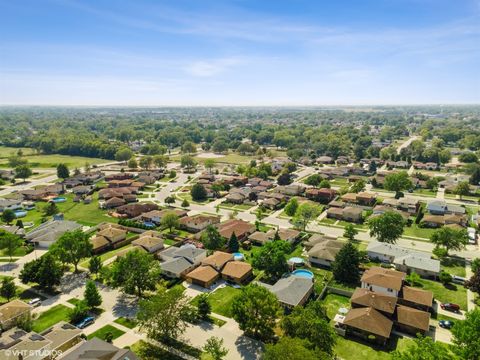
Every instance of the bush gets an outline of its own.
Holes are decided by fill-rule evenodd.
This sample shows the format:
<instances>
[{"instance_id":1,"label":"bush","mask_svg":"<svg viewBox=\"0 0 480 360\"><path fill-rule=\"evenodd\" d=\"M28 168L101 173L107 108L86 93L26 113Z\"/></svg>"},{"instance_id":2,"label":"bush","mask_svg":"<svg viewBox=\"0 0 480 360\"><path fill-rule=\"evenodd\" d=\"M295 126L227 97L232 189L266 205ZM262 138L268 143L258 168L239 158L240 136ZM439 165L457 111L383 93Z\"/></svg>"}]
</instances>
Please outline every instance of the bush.
<instances>
[{"instance_id":1,"label":"bush","mask_svg":"<svg viewBox=\"0 0 480 360\"><path fill-rule=\"evenodd\" d=\"M85 301L79 301L75 306L69 313L69 318L70 322L74 324L79 322L85 318L88 314L88 307Z\"/></svg>"},{"instance_id":2,"label":"bush","mask_svg":"<svg viewBox=\"0 0 480 360\"><path fill-rule=\"evenodd\" d=\"M448 273L444 271L441 271L440 276L439 274L439 279L442 284L445 285L450 284L452 280L452 276Z\"/></svg>"}]
</instances>

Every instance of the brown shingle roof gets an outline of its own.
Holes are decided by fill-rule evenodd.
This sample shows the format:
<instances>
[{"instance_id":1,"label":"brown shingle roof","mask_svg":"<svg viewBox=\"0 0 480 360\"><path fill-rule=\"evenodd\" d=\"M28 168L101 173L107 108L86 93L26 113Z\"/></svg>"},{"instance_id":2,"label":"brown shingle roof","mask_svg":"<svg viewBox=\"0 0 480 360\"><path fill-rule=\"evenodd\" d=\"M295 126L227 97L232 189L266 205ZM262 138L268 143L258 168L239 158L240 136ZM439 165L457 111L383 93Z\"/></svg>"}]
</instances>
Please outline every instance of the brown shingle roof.
<instances>
[{"instance_id":1,"label":"brown shingle roof","mask_svg":"<svg viewBox=\"0 0 480 360\"><path fill-rule=\"evenodd\" d=\"M394 313L397 302L397 298L393 296L389 296L381 293L371 291L365 288L356 288L356 289L351 297L351 301L352 303L368 307L371 307L377 310L392 314Z\"/></svg>"},{"instance_id":2,"label":"brown shingle roof","mask_svg":"<svg viewBox=\"0 0 480 360\"><path fill-rule=\"evenodd\" d=\"M247 274L252 271L252 269L251 265L245 262L239 261L230 261L225 264L225 265L222 271L222 274L230 277L239 279L246 275Z\"/></svg>"},{"instance_id":3,"label":"brown shingle roof","mask_svg":"<svg viewBox=\"0 0 480 360\"><path fill-rule=\"evenodd\" d=\"M405 306L399 305L397 307L397 321L398 323L414 327L414 328L426 331L429 329L430 313Z\"/></svg>"},{"instance_id":4,"label":"brown shingle roof","mask_svg":"<svg viewBox=\"0 0 480 360\"><path fill-rule=\"evenodd\" d=\"M233 260L233 255L231 254L219 251L216 251L215 253L207 257L202 261L202 265L208 265L212 266L217 269L221 269L228 261Z\"/></svg>"},{"instance_id":5,"label":"brown shingle roof","mask_svg":"<svg viewBox=\"0 0 480 360\"><path fill-rule=\"evenodd\" d=\"M20 300L15 299L7 303L0 306L0 322L8 321L13 318L22 314L32 309L32 306L31 306Z\"/></svg>"},{"instance_id":6,"label":"brown shingle roof","mask_svg":"<svg viewBox=\"0 0 480 360\"><path fill-rule=\"evenodd\" d=\"M381 287L394 289L398 291L402 288L403 281L406 275L405 273L394 270L381 268L382 267L372 267L364 272L361 281L369 284L376 285Z\"/></svg>"},{"instance_id":7,"label":"brown shingle roof","mask_svg":"<svg viewBox=\"0 0 480 360\"><path fill-rule=\"evenodd\" d=\"M376 310L371 307L367 307L365 308L360 308L352 309L347 313L343 322L345 325L369 332L370 333L381 336L385 338L389 338L393 324L393 322Z\"/></svg>"},{"instance_id":8,"label":"brown shingle roof","mask_svg":"<svg viewBox=\"0 0 480 360\"><path fill-rule=\"evenodd\" d=\"M206 265L204 266L200 266L195 269L186 275L188 276L186 277L203 282L208 282L216 280L219 276L219 273L213 268L210 266Z\"/></svg>"},{"instance_id":9,"label":"brown shingle roof","mask_svg":"<svg viewBox=\"0 0 480 360\"><path fill-rule=\"evenodd\" d=\"M404 286L402 292L403 290L403 299L418 304L425 305L431 307L433 303L433 293L430 291L422 290L417 288L406 286Z\"/></svg>"}]
</instances>

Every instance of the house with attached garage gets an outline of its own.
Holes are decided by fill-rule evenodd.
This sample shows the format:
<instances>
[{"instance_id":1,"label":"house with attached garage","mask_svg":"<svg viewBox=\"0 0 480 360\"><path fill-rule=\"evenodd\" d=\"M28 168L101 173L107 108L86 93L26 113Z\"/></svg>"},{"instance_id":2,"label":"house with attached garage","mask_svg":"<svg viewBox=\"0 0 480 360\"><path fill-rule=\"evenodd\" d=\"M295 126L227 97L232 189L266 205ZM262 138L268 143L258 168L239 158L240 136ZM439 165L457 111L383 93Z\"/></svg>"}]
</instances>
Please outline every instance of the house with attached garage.
<instances>
[{"instance_id":1,"label":"house with attached garage","mask_svg":"<svg viewBox=\"0 0 480 360\"><path fill-rule=\"evenodd\" d=\"M25 239L30 243L35 244L41 248L48 248L59 239L61 235L68 231L71 231L82 228L82 225L74 221L64 220L50 220L40 225L36 228L25 235Z\"/></svg>"},{"instance_id":2,"label":"house with attached garage","mask_svg":"<svg viewBox=\"0 0 480 360\"><path fill-rule=\"evenodd\" d=\"M171 246L160 252L158 255L161 261L160 266L162 270L162 275L171 278L184 278L186 274L201 264L202 261L207 257L207 250L198 248L193 245L184 245L180 247Z\"/></svg>"},{"instance_id":3,"label":"house with attached garage","mask_svg":"<svg viewBox=\"0 0 480 360\"><path fill-rule=\"evenodd\" d=\"M0 199L0 212L4 212L6 210L12 210L12 211L21 209L23 208L21 200L9 199Z\"/></svg>"},{"instance_id":4,"label":"house with attached garage","mask_svg":"<svg viewBox=\"0 0 480 360\"><path fill-rule=\"evenodd\" d=\"M267 288L271 292L276 295L280 303L286 308L291 309L295 307L304 305L310 297L314 289L314 283L312 279L291 275L279 279L274 285L271 285L261 282L257 283Z\"/></svg>"}]
</instances>

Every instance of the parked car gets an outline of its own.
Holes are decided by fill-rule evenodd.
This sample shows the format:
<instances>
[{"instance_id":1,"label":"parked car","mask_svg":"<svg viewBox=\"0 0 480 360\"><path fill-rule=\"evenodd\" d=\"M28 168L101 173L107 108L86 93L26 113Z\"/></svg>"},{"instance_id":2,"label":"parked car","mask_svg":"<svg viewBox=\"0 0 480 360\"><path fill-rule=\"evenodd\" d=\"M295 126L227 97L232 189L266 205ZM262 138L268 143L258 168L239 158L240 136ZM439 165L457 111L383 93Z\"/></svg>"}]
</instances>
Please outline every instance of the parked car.
<instances>
[{"instance_id":1,"label":"parked car","mask_svg":"<svg viewBox=\"0 0 480 360\"><path fill-rule=\"evenodd\" d=\"M458 304L450 303L443 303L439 306L444 310L455 312L459 312L460 310L460 306Z\"/></svg>"},{"instance_id":2,"label":"parked car","mask_svg":"<svg viewBox=\"0 0 480 360\"><path fill-rule=\"evenodd\" d=\"M27 303L30 305L34 307L37 307L41 305L41 299L39 298L35 298L31 300Z\"/></svg>"},{"instance_id":3,"label":"parked car","mask_svg":"<svg viewBox=\"0 0 480 360\"><path fill-rule=\"evenodd\" d=\"M79 329L83 329L90 325L94 323L95 319L92 317L87 317L85 318L77 324L75 326L79 328Z\"/></svg>"},{"instance_id":4,"label":"parked car","mask_svg":"<svg viewBox=\"0 0 480 360\"><path fill-rule=\"evenodd\" d=\"M452 282L455 283L463 285L466 281L466 279L462 277L454 275L452 277Z\"/></svg>"},{"instance_id":5,"label":"parked car","mask_svg":"<svg viewBox=\"0 0 480 360\"><path fill-rule=\"evenodd\" d=\"M452 321L446 320L440 320L439 322L439 326L446 329L451 329L453 327L454 323Z\"/></svg>"}]
</instances>

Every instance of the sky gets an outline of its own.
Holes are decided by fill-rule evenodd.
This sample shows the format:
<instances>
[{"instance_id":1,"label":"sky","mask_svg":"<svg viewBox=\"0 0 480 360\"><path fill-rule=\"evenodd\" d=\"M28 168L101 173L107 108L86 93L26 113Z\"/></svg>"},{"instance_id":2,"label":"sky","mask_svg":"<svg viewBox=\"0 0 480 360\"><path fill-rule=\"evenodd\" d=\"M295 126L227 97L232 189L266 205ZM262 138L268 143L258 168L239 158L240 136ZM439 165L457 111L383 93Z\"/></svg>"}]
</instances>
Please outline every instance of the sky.
<instances>
[{"instance_id":1,"label":"sky","mask_svg":"<svg viewBox=\"0 0 480 360\"><path fill-rule=\"evenodd\" d=\"M231 106L377 105L382 104L455 104L480 103L480 0L156 0L0 0L0 105Z\"/></svg>"}]
</instances>

